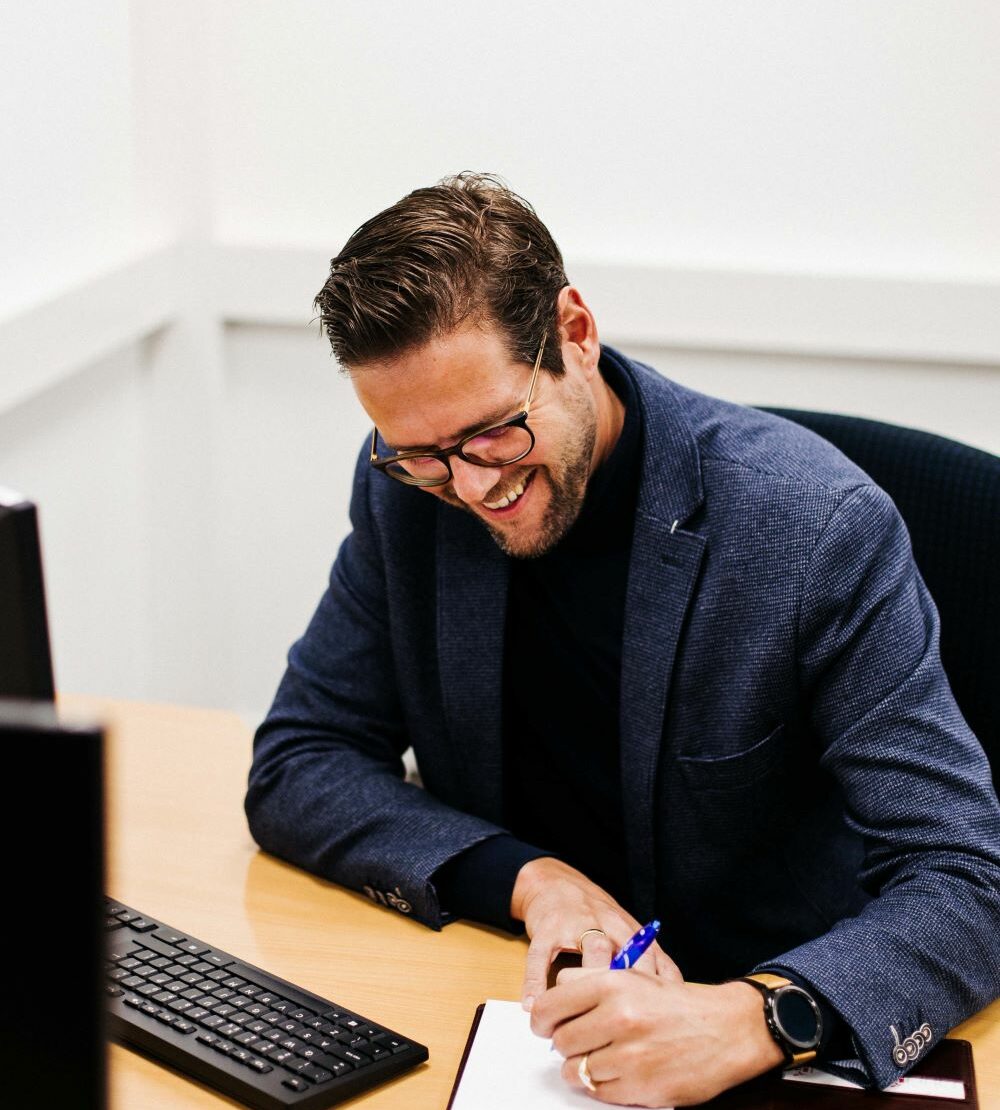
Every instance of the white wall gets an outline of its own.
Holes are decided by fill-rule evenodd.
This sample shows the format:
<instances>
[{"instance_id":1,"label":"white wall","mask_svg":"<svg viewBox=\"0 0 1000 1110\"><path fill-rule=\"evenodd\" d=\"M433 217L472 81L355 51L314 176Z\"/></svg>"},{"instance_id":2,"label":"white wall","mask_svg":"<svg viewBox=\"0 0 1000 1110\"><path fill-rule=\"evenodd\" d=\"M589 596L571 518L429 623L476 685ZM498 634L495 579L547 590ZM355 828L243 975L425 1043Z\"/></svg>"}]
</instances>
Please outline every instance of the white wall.
<instances>
[{"instance_id":1,"label":"white wall","mask_svg":"<svg viewBox=\"0 0 1000 1110\"><path fill-rule=\"evenodd\" d=\"M1000 8L989 0L884 0L632 3L559 5L291 0L281 5L196 0L47 0L6 17L0 59L0 169L0 479L41 502L58 682L66 689L227 706L256 717L270 700L288 645L308 619L345 526L350 466L368 423L309 320L330 257L359 223L412 188L464 167L497 171L534 203L564 249L570 274L590 297L605 338L687 384L742 401L850 411L936 431L1000 453L1000 68L995 64Z\"/></svg>"},{"instance_id":2,"label":"white wall","mask_svg":"<svg viewBox=\"0 0 1000 1110\"><path fill-rule=\"evenodd\" d=\"M218 237L235 242L337 246L363 220L410 189L462 168L498 170L536 204L570 258L797 271L1000 277L1000 226L995 183L1000 177L1000 68L996 63L1000 8L990 0L840 0L836 3L726 0L558 4L391 0L377 4L290 0L282 5L223 3L212 6L214 197Z\"/></svg>"}]
</instances>

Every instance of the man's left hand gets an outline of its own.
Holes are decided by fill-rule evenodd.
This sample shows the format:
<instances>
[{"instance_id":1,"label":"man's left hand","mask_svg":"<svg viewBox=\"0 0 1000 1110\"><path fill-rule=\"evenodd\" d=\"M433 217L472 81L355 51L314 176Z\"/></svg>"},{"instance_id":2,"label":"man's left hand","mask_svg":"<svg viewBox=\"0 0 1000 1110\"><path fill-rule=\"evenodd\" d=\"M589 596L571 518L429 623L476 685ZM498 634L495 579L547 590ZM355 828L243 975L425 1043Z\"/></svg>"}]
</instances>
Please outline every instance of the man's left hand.
<instances>
[{"instance_id":1,"label":"man's left hand","mask_svg":"<svg viewBox=\"0 0 1000 1110\"><path fill-rule=\"evenodd\" d=\"M575 968L560 972L557 985L537 998L530 1018L534 1033L550 1039L564 1060L562 1075L574 1087L584 1087L579 1068L585 1056L587 1069L597 1089L593 1096L603 1102L654 1107L673 1107L702 1102L783 1062L782 1054L766 1027L759 993L749 984L737 982L711 986L622 971Z\"/></svg>"}]
</instances>

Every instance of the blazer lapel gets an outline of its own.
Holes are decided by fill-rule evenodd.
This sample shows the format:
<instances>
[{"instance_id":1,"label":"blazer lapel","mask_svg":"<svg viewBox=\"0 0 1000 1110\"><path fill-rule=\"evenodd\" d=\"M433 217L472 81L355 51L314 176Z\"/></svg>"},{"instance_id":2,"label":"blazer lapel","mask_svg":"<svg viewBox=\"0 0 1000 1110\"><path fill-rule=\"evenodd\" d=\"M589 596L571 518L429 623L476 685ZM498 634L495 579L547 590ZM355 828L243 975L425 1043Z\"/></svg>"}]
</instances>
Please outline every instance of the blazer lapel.
<instances>
[{"instance_id":1,"label":"blazer lapel","mask_svg":"<svg viewBox=\"0 0 1000 1110\"><path fill-rule=\"evenodd\" d=\"M499 825L503 815L501 696L508 573L508 561L484 527L470 515L443 504L438 509L437 561L438 613L437 640L442 699L456 772L468 801L467 811Z\"/></svg>"},{"instance_id":2,"label":"blazer lapel","mask_svg":"<svg viewBox=\"0 0 1000 1110\"><path fill-rule=\"evenodd\" d=\"M657 772L664 741L664 724L676 655L684 623L693 598L706 547L705 538L684 528L703 503L700 456L695 439L671 384L655 372L625 363L638 389L643 418L643 462L628 581L623 642L620 705L620 737L623 805L634 913L645 920L655 912L657 823L670 817L657 812Z\"/></svg>"},{"instance_id":3,"label":"blazer lapel","mask_svg":"<svg viewBox=\"0 0 1000 1110\"><path fill-rule=\"evenodd\" d=\"M656 780L663 739L666 705L681 631L692 598L705 549L704 538L675 528L673 532L659 523L639 519L634 536L627 594L622 662L620 716L622 791L631 883L635 904L633 911L644 920L654 915L656 880L656 821L670 816L656 813Z\"/></svg>"}]
</instances>

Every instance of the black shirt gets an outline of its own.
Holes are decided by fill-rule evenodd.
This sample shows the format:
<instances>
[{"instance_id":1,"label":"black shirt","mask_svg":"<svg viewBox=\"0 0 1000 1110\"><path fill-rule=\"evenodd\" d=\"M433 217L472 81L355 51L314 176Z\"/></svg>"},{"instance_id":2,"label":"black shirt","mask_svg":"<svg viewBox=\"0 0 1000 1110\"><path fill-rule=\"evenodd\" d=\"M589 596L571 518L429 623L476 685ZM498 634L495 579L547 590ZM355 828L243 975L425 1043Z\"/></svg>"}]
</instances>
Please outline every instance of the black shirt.
<instances>
[{"instance_id":1,"label":"black shirt","mask_svg":"<svg viewBox=\"0 0 1000 1110\"><path fill-rule=\"evenodd\" d=\"M624 427L609 456L592 475L579 516L560 543L537 559L511 559L505 637L503 692L504 793L505 821L512 835L492 838L471 848L438 871L434 879L443 909L509 929L520 929L508 914L516 874L530 858L553 854L580 870L624 904L630 902L624 860L624 836L619 757L620 676L626 587L641 458L641 420L632 382L612 365L602 361L600 370L625 407Z\"/></svg>"}]
</instances>

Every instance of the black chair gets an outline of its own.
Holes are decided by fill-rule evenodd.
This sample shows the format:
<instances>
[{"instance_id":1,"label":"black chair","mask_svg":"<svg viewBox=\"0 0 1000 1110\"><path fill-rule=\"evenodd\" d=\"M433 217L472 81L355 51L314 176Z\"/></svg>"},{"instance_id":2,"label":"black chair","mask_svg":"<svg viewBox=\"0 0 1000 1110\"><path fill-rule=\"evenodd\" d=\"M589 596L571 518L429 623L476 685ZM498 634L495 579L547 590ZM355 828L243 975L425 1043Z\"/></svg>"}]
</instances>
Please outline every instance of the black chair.
<instances>
[{"instance_id":1,"label":"black chair","mask_svg":"<svg viewBox=\"0 0 1000 1110\"><path fill-rule=\"evenodd\" d=\"M940 613L942 661L958 705L988 754L997 785L1000 762L1000 457L934 434L859 417L770 407L763 409L807 427L837 447L891 496L908 528L917 564Z\"/></svg>"}]
</instances>

